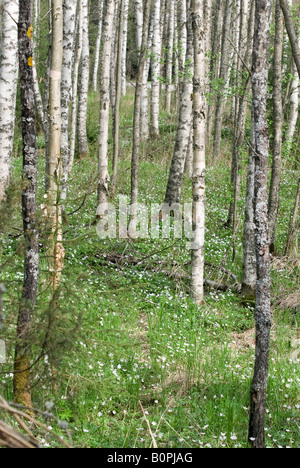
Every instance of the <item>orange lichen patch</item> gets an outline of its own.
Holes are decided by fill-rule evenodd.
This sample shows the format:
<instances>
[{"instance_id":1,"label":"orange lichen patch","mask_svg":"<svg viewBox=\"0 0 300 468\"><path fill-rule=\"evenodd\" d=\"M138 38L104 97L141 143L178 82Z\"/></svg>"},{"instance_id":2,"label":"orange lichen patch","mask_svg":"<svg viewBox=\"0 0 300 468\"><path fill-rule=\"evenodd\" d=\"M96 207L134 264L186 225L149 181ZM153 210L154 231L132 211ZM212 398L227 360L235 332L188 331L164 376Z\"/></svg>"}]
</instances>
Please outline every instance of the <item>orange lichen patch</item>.
<instances>
[{"instance_id":1,"label":"orange lichen patch","mask_svg":"<svg viewBox=\"0 0 300 468\"><path fill-rule=\"evenodd\" d=\"M28 28L27 32L27 36L31 39L32 39L33 33L33 27L32 25Z\"/></svg>"}]
</instances>

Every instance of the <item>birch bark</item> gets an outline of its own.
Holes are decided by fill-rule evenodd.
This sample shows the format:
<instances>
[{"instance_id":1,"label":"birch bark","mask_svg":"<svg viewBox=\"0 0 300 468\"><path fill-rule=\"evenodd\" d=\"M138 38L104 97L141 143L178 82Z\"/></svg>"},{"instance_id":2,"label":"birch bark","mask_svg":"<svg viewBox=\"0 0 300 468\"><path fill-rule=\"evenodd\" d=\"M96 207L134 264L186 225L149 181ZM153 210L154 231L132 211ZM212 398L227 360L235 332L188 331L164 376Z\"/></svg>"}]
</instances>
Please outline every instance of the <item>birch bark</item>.
<instances>
[{"instance_id":1,"label":"birch bark","mask_svg":"<svg viewBox=\"0 0 300 468\"><path fill-rule=\"evenodd\" d=\"M201 0L192 0L193 29L194 39L194 91L193 95L194 143L194 153L192 182L193 200L193 229L194 233L193 246L191 258L191 290L192 296L197 304L201 304L204 299L204 248L205 226L205 201L206 179L206 117L207 113L206 92L206 76L205 72L206 48L206 40L205 33L206 27L204 20L203 4Z\"/></svg>"},{"instance_id":2,"label":"birch bark","mask_svg":"<svg viewBox=\"0 0 300 468\"><path fill-rule=\"evenodd\" d=\"M104 7L103 32L101 55L100 76L100 116L99 125L98 148L98 205L105 207L108 201L109 180L108 165L108 136L109 122L110 100L110 57L112 45L112 33L115 8L115 0L104 0ZM97 214L101 217L101 212Z\"/></svg>"},{"instance_id":3,"label":"birch bark","mask_svg":"<svg viewBox=\"0 0 300 468\"><path fill-rule=\"evenodd\" d=\"M77 125L78 139L78 153L79 157L83 157L88 154L89 151L87 133L87 108L88 100L89 78L89 37L88 33L89 29L89 10L88 6L89 4L88 0L83 0L83 22L82 45L82 49L80 71L79 93L78 106L78 121Z\"/></svg>"},{"instance_id":4,"label":"birch bark","mask_svg":"<svg viewBox=\"0 0 300 468\"><path fill-rule=\"evenodd\" d=\"M182 9L181 12L185 16L179 20L185 24L181 26L181 31L185 37L187 33L187 43L188 41L186 60L181 64L180 77L181 75L180 86L180 105L176 139L173 157L171 165L165 198L165 203L169 203L170 207L173 203L180 203L180 196L185 162L190 138L190 134L192 123L192 117L193 103L191 97L193 93L193 84L192 80L193 70L193 33L190 18L186 22L186 15Z\"/></svg>"},{"instance_id":5,"label":"birch bark","mask_svg":"<svg viewBox=\"0 0 300 468\"><path fill-rule=\"evenodd\" d=\"M98 27L97 38L95 48L95 58L93 74L93 91L96 92L98 87L98 82L99 60L100 50L102 31L103 9L103 0L98 0Z\"/></svg>"},{"instance_id":6,"label":"birch bark","mask_svg":"<svg viewBox=\"0 0 300 468\"><path fill-rule=\"evenodd\" d=\"M281 179L282 157L283 112L282 93L282 60L283 48L284 30L283 15L280 6L279 0L276 1L275 20L275 35L274 58L274 63L273 68L274 72L273 93L273 112L274 128L273 151L271 181L270 186L268 208L268 214L270 234L271 243L270 248L271 252L275 252L276 228L277 218L279 206L279 192Z\"/></svg>"},{"instance_id":7,"label":"birch bark","mask_svg":"<svg viewBox=\"0 0 300 468\"><path fill-rule=\"evenodd\" d=\"M74 35L76 14L77 0L64 0L63 5L63 57L62 68L61 91L61 156L62 160L61 169L61 195L62 205L65 202L67 194L68 168L70 156L69 135L69 127L70 117L69 106L72 96L72 74L74 51Z\"/></svg>"},{"instance_id":8,"label":"birch bark","mask_svg":"<svg viewBox=\"0 0 300 468\"><path fill-rule=\"evenodd\" d=\"M160 74L161 50L161 31L160 24L161 2L160 0L155 0L154 4L153 19L153 32L152 55L152 75L151 94L150 117L150 136L156 138L159 134L159 112L160 84L159 80Z\"/></svg>"},{"instance_id":9,"label":"birch bark","mask_svg":"<svg viewBox=\"0 0 300 468\"><path fill-rule=\"evenodd\" d=\"M11 173L11 163L15 122L15 113L18 73L18 33L17 26L18 20L19 0L3 0L2 32L0 62L0 204L5 198L5 191L9 185Z\"/></svg>"}]
</instances>

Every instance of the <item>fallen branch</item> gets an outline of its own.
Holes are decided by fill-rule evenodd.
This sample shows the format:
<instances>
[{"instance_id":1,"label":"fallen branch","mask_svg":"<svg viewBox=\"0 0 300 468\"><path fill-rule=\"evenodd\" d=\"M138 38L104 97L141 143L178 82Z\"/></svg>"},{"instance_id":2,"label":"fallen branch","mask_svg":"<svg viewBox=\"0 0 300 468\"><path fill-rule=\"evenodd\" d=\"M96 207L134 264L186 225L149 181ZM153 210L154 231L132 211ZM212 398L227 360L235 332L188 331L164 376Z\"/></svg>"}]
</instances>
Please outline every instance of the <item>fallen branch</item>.
<instances>
[{"instance_id":1,"label":"fallen branch","mask_svg":"<svg viewBox=\"0 0 300 468\"><path fill-rule=\"evenodd\" d=\"M34 439L27 440L22 434L16 431L8 425L2 421L0 421L0 446L6 448L18 448L22 449L27 448L27 449L32 448L39 448L38 442Z\"/></svg>"}]
</instances>

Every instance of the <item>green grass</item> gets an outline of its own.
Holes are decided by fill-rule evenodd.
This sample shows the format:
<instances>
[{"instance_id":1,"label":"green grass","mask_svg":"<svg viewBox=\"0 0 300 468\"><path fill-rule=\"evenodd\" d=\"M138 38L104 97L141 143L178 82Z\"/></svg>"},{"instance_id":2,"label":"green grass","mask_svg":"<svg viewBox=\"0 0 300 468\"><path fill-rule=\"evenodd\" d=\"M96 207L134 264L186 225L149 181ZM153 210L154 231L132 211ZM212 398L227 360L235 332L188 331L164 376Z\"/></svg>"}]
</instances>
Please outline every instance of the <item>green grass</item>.
<instances>
[{"instance_id":1,"label":"green grass","mask_svg":"<svg viewBox=\"0 0 300 468\"><path fill-rule=\"evenodd\" d=\"M92 94L89 103L89 124L90 156L76 162L70 183L66 212L71 213L81 205L84 195L89 193L82 208L71 216L64 228L66 255L64 272L56 310L49 309L51 295L49 290L45 239L41 239L41 279L32 336L34 357L38 357L47 331L51 355L41 357L32 373L34 406L43 410L48 401L55 403L52 410L58 419L68 421L75 447L150 447L151 440L146 417L159 447L247 447L250 390L254 361L254 329L253 308L243 306L236 293L206 290L205 304L198 307L189 299L189 281L183 274L177 279L167 274L175 269L188 275L189 253L183 240L154 239L130 241L114 239L101 241L97 236L94 224L96 210L97 136L98 107L97 96ZM299 267L291 259L272 269L273 319L266 423L267 445L271 447L299 447L299 362L293 359L293 343L299 332L299 314L292 310L280 309L276 299L299 288ZM5 296L6 328L5 332L8 345L8 363L0 368L6 373L0 375L0 393L8 399L12 399L12 369L16 314L22 286L23 264L22 236L18 236L22 227L19 201L21 157L14 160L14 188L8 220L3 224L0 257L1 269L0 280L5 283L9 293ZM241 278L243 223L243 201L239 203L240 224L236 237L236 258L232 262L232 230L224 228L230 200L230 154L225 154L217 167L208 166L207 186L206 261L219 266L225 257L225 267ZM162 203L173 149L176 117L161 114L161 138L143 144L140 166L140 201L146 203ZM118 192L126 195L130 194L130 166L132 127L132 93L122 100L121 117L121 157L119 169ZM278 250L282 252L293 202L294 181L289 183L287 166L281 188L281 207L278 225ZM39 138L40 156L39 205L43 199L43 139ZM190 201L192 184L185 178L183 189L183 201ZM53 392L50 364L51 358L55 364L57 375L57 392ZM206 275L217 281L227 280L213 268L207 268ZM107 260L109 256L123 256L123 261L118 265ZM132 258L145 260L138 264L129 263ZM245 175L243 171L242 193L245 194ZM63 434L55 422L50 422L54 429ZM230 147L230 141L226 141L224 148ZM49 323L49 310L53 321Z\"/></svg>"}]
</instances>

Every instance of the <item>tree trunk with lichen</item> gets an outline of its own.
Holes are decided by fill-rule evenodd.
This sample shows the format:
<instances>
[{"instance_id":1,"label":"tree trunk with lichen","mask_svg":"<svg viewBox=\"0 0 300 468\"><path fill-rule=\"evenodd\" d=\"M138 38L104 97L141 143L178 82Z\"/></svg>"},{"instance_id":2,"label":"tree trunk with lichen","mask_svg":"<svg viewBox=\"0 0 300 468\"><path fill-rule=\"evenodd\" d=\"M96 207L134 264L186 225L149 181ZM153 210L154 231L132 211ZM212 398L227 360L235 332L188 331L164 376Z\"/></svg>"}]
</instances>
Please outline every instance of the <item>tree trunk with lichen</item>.
<instances>
[{"instance_id":1,"label":"tree trunk with lichen","mask_svg":"<svg viewBox=\"0 0 300 468\"><path fill-rule=\"evenodd\" d=\"M23 177L22 206L23 224L25 244L24 276L22 296L18 315L17 332L17 341L15 350L14 371L14 398L16 402L25 406L32 412L31 393L30 387L31 383L30 359L31 355L30 332L32 317L36 302L39 274L39 256L38 233L36 223L37 158L35 115L32 61L33 48L32 43L32 0L21 0L18 27L21 105L22 121L23 161Z\"/></svg>"},{"instance_id":2,"label":"tree trunk with lichen","mask_svg":"<svg viewBox=\"0 0 300 468\"><path fill-rule=\"evenodd\" d=\"M255 224L255 242L257 269L256 298L255 311L256 337L255 365L250 394L250 416L248 437L253 448L265 448L265 418L268 377L270 332L271 326L270 281L270 256L269 249L270 241L269 237L267 189L268 185L268 163L269 141L266 109L267 103L268 73L268 58L271 4L269 0L256 0L255 23L252 76L253 108L254 118L255 146L254 220Z\"/></svg>"}]
</instances>

